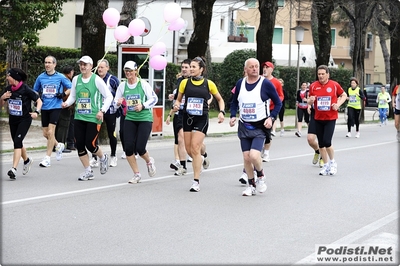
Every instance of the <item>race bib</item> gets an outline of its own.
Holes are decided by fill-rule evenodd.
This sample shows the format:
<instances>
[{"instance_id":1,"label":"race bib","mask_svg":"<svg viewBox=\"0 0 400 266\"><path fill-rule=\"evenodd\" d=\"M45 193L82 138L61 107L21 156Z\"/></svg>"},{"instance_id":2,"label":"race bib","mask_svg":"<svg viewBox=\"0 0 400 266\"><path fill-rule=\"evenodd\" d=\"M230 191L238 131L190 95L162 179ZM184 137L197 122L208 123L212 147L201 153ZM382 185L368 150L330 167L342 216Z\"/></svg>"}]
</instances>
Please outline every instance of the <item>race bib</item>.
<instances>
[{"instance_id":1,"label":"race bib","mask_svg":"<svg viewBox=\"0 0 400 266\"><path fill-rule=\"evenodd\" d=\"M317 109L320 111L330 111L331 107L331 97L329 96L319 96L321 97L317 97Z\"/></svg>"},{"instance_id":2,"label":"race bib","mask_svg":"<svg viewBox=\"0 0 400 266\"><path fill-rule=\"evenodd\" d=\"M256 103L243 103L240 115L243 120L248 121L253 121L257 119L256 108Z\"/></svg>"},{"instance_id":3,"label":"race bib","mask_svg":"<svg viewBox=\"0 0 400 266\"><path fill-rule=\"evenodd\" d=\"M385 100L379 100L380 105L385 105L386 104Z\"/></svg>"},{"instance_id":4,"label":"race bib","mask_svg":"<svg viewBox=\"0 0 400 266\"><path fill-rule=\"evenodd\" d=\"M203 115L203 111L204 99L200 98L189 97L187 103L187 105L186 110L188 114L193 115L199 116Z\"/></svg>"},{"instance_id":5,"label":"race bib","mask_svg":"<svg viewBox=\"0 0 400 266\"><path fill-rule=\"evenodd\" d=\"M135 106L138 106L136 105L141 104L141 99L139 94L129 94L131 95L126 95L127 109L129 111L135 111Z\"/></svg>"},{"instance_id":6,"label":"race bib","mask_svg":"<svg viewBox=\"0 0 400 266\"><path fill-rule=\"evenodd\" d=\"M21 116L23 115L22 108L22 100L18 100L10 99L8 101L9 113L10 115L17 116Z\"/></svg>"},{"instance_id":7,"label":"race bib","mask_svg":"<svg viewBox=\"0 0 400 266\"><path fill-rule=\"evenodd\" d=\"M57 94L57 89L56 85L52 84L48 84L43 87L42 94L44 98L51 98L55 97L56 92Z\"/></svg>"},{"instance_id":8,"label":"race bib","mask_svg":"<svg viewBox=\"0 0 400 266\"><path fill-rule=\"evenodd\" d=\"M356 96L354 95L350 95L349 98L349 102L353 103L356 102Z\"/></svg>"},{"instance_id":9,"label":"race bib","mask_svg":"<svg viewBox=\"0 0 400 266\"><path fill-rule=\"evenodd\" d=\"M89 98L79 98L77 102L77 106L76 110L78 114L91 114L92 112L91 103L91 99Z\"/></svg>"}]
</instances>

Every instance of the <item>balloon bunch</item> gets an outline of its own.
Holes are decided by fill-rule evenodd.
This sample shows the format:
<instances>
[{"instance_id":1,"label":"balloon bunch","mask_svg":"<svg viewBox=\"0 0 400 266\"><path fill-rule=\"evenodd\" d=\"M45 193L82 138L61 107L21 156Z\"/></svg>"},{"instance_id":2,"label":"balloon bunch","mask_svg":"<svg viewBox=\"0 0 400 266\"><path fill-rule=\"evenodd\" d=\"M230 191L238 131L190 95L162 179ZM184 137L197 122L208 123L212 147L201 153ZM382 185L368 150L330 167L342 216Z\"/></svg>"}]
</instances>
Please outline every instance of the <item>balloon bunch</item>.
<instances>
[{"instance_id":1,"label":"balloon bunch","mask_svg":"<svg viewBox=\"0 0 400 266\"><path fill-rule=\"evenodd\" d=\"M108 27L115 28L114 37L117 41L122 43L127 41L131 36L138 36L142 35L145 30L145 24L143 20L139 19L134 19L130 22L128 27L121 25L117 26L120 20L120 14L118 10L114 8L109 8L104 11L103 16L103 21ZM167 4L164 8L164 18L167 24L169 22L168 30L173 31L178 31L185 27L185 21L181 17L181 8L177 3L172 2ZM158 41L151 47L149 53L148 58L150 58L149 63L152 68L156 70L161 70L165 68L167 64L167 59L163 55L166 51L166 45L162 42Z\"/></svg>"}]
</instances>

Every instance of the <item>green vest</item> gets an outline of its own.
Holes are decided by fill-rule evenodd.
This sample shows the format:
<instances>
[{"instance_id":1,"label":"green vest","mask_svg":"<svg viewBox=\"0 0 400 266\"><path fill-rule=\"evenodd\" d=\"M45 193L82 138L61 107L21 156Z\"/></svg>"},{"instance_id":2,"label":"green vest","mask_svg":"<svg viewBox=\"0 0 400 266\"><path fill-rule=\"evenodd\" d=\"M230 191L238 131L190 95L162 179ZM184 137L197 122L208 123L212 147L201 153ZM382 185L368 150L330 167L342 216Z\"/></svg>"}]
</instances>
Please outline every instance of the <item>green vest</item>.
<instances>
[{"instance_id":1,"label":"green vest","mask_svg":"<svg viewBox=\"0 0 400 266\"><path fill-rule=\"evenodd\" d=\"M142 88L141 83L139 78L137 85L134 89L129 88L127 81L125 84L124 91L123 95L126 100L127 104L127 111L125 119L127 120L136 121L146 121L153 122L152 110L148 109L143 109L142 111L138 112L135 111L135 106L139 104L142 104L147 101L147 98L143 89Z\"/></svg>"},{"instance_id":2,"label":"green vest","mask_svg":"<svg viewBox=\"0 0 400 266\"><path fill-rule=\"evenodd\" d=\"M95 117L100 110L102 105L102 95L98 89L97 89L95 81L96 75L92 74L88 83L82 83L82 75L80 74L77 79L76 88L76 99L75 114L74 119L80 120L88 122L92 122L98 124L103 123Z\"/></svg>"},{"instance_id":3,"label":"green vest","mask_svg":"<svg viewBox=\"0 0 400 266\"><path fill-rule=\"evenodd\" d=\"M377 97L378 99L378 108L389 108L389 106L388 102L383 101L385 100L387 101L388 100L390 96L386 91L384 94L381 92L380 92Z\"/></svg>"},{"instance_id":4,"label":"green vest","mask_svg":"<svg viewBox=\"0 0 400 266\"><path fill-rule=\"evenodd\" d=\"M357 86L354 90L351 88L348 89L348 97L349 95L348 107L351 107L355 109L361 109L361 97L360 99L359 94L360 88L358 87Z\"/></svg>"}]
</instances>

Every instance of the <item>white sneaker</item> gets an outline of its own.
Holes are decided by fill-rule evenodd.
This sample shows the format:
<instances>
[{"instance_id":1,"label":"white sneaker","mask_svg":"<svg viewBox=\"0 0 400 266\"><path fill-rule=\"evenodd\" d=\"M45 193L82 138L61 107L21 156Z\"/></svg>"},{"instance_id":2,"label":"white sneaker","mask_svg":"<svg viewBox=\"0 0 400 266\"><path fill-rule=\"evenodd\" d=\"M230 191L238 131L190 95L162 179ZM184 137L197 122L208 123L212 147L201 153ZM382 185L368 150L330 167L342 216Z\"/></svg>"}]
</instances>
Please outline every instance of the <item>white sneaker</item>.
<instances>
[{"instance_id":1,"label":"white sneaker","mask_svg":"<svg viewBox=\"0 0 400 266\"><path fill-rule=\"evenodd\" d=\"M135 184L140 182L141 178L141 174L139 173L135 174L134 174L133 178L128 181L128 183Z\"/></svg>"},{"instance_id":2,"label":"white sneaker","mask_svg":"<svg viewBox=\"0 0 400 266\"><path fill-rule=\"evenodd\" d=\"M192 185L190 189L191 192L199 192L200 190L199 182L193 180Z\"/></svg>"},{"instance_id":3,"label":"white sneaker","mask_svg":"<svg viewBox=\"0 0 400 266\"><path fill-rule=\"evenodd\" d=\"M208 169L210 164L210 162L208 158L207 157L203 157L203 161L202 164L204 169Z\"/></svg>"},{"instance_id":4,"label":"white sneaker","mask_svg":"<svg viewBox=\"0 0 400 266\"><path fill-rule=\"evenodd\" d=\"M13 167L11 167L8 172L9 173L7 173L10 179L14 180L16 179L17 169L16 169Z\"/></svg>"},{"instance_id":5,"label":"white sneaker","mask_svg":"<svg viewBox=\"0 0 400 266\"><path fill-rule=\"evenodd\" d=\"M296 131L295 134L296 136L301 137L301 132L300 131Z\"/></svg>"},{"instance_id":6,"label":"white sneaker","mask_svg":"<svg viewBox=\"0 0 400 266\"><path fill-rule=\"evenodd\" d=\"M121 156L121 159L126 159L126 155L124 151Z\"/></svg>"},{"instance_id":7,"label":"white sneaker","mask_svg":"<svg viewBox=\"0 0 400 266\"><path fill-rule=\"evenodd\" d=\"M92 158L90 161L90 165L92 168L96 168L100 166L99 165L98 160L93 157Z\"/></svg>"},{"instance_id":8,"label":"white sneaker","mask_svg":"<svg viewBox=\"0 0 400 266\"><path fill-rule=\"evenodd\" d=\"M284 132L286 131L282 130L280 132L280 137L283 137L284 136Z\"/></svg>"},{"instance_id":9,"label":"white sneaker","mask_svg":"<svg viewBox=\"0 0 400 266\"><path fill-rule=\"evenodd\" d=\"M112 167L116 167L117 165L117 157L115 156L111 156L110 161L110 165L108 166Z\"/></svg>"},{"instance_id":10,"label":"white sneaker","mask_svg":"<svg viewBox=\"0 0 400 266\"><path fill-rule=\"evenodd\" d=\"M319 173L319 175L325 176L329 174L330 171L329 166L328 164L324 164L324 165Z\"/></svg>"},{"instance_id":11,"label":"white sneaker","mask_svg":"<svg viewBox=\"0 0 400 266\"><path fill-rule=\"evenodd\" d=\"M187 169L185 169L181 164L178 169L176 171L174 175L178 176L182 176L186 174L187 173Z\"/></svg>"},{"instance_id":12,"label":"white sneaker","mask_svg":"<svg viewBox=\"0 0 400 266\"><path fill-rule=\"evenodd\" d=\"M147 164L148 173L150 177L153 177L156 173L156 168L154 158L150 157L150 162L148 163Z\"/></svg>"},{"instance_id":13,"label":"white sneaker","mask_svg":"<svg viewBox=\"0 0 400 266\"><path fill-rule=\"evenodd\" d=\"M256 189L251 185L249 186L242 192L242 196L255 196L256 194Z\"/></svg>"},{"instance_id":14,"label":"white sneaker","mask_svg":"<svg viewBox=\"0 0 400 266\"><path fill-rule=\"evenodd\" d=\"M187 158L187 162L192 162L193 160L189 155Z\"/></svg>"},{"instance_id":15,"label":"white sneaker","mask_svg":"<svg viewBox=\"0 0 400 266\"><path fill-rule=\"evenodd\" d=\"M258 177L256 181L256 188L258 192L263 193L267 190L267 186L265 182L266 180L265 176L261 176L263 177Z\"/></svg>"},{"instance_id":16,"label":"white sneaker","mask_svg":"<svg viewBox=\"0 0 400 266\"><path fill-rule=\"evenodd\" d=\"M139 155L137 154L135 154L135 159L138 159L139 157Z\"/></svg>"},{"instance_id":17,"label":"white sneaker","mask_svg":"<svg viewBox=\"0 0 400 266\"><path fill-rule=\"evenodd\" d=\"M265 162L269 162L270 160L269 154L264 153L263 155L262 153L262 161Z\"/></svg>"},{"instance_id":18,"label":"white sneaker","mask_svg":"<svg viewBox=\"0 0 400 266\"><path fill-rule=\"evenodd\" d=\"M32 158L27 158L29 159L28 163L27 163L23 165L23 169L22 174L25 175L30 171L31 166L33 162Z\"/></svg>"},{"instance_id":19,"label":"white sneaker","mask_svg":"<svg viewBox=\"0 0 400 266\"><path fill-rule=\"evenodd\" d=\"M103 160L99 159L100 163L100 172L101 174L105 174L108 170L109 165L108 163L109 159L107 154L104 154L104 158Z\"/></svg>"},{"instance_id":20,"label":"white sneaker","mask_svg":"<svg viewBox=\"0 0 400 266\"><path fill-rule=\"evenodd\" d=\"M89 171L84 171L86 172L81 173L78 179L80 181L85 181L92 180L94 179L94 175L92 169L89 173Z\"/></svg>"},{"instance_id":21,"label":"white sneaker","mask_svg":"<svg viewBox=\"0 0 400 266\"><path fill-rule=\"evenodd\" d=\"M399 143L400 141L400 131L398 131L396 135L396 137Z\"/></svg>"},{"instance_id":22,"label":"white sneaker","mask_svg":"<svg viewBox=\"0 0 400 266\"><path fill-rule=\"evenodd\" d=\"M271 135L275 137L276 136L276 132L275 131L271 131Z\"/></svg>"},{"instance_id":23,"label":"white sneaker","mask_svg":"<svg viewBox=\"0 0 400 266\"><path fill-rule=\"evenodd\" d=\"M180 162L175 160L176 161L171 162L170 167L172 169L176 171L177 171L180 165Z\"/></svg>"},{"instance_id":24,"label":"white sneaker","mask_svg":"<svg viewBox=\"0 0 400 266\"><path fill-rule=\"evenodd\" d=\"M63 153L65 146L63 143L58 143L57 147L56 148L56 157L57 161L60 161L62 159Z\"/></svg>"},{"instance_id":25,"label":"white sneaker","mask_svg":"<svg viewBox=\"0 0 400 266\"><path fill-rule=\"evenodd\" d=\"M39 165L42 167L50 167L51 165L50 159L47 155L40 163Z\"/></svg>"},{"instance_id":26,"label":"white sneaker","mask_svg":"<svg viewBox=\"0 0 400 266\"><path fill-rule=\"evenodd\" d=\"M360 137L360 133L358 132L356 132L355 138L359 138Z\"/></svg>"},{"instance_id":27,"label":"white sneaker","mask_svg":"<svg viewBox=\"0 0 400 266\"><path fill-rule=\"evenodd\" d=\"M337 172L337 163L335 162L330 164L329 175L335 175Z\"/></svg>"},{"instance_id":28,"label":"white sneaker","mask_svg":"<svg viewBox=\"0 0 400 266\"><path fill-rule=\"evenodd\" d=\"M346 135L346 137L351 138L351 132L348 132Z\"/></svg>"},{"instance_id":29,"label":"white sneaker","mask_svg":"<svg viewBox=\"0 0 400 266\"><path fill-rule=\"evenodd\" d=\"M246 172L243 172L239 180L240 183L243 184L247 184L248 177Z\"/></svg>"}]
</instances>

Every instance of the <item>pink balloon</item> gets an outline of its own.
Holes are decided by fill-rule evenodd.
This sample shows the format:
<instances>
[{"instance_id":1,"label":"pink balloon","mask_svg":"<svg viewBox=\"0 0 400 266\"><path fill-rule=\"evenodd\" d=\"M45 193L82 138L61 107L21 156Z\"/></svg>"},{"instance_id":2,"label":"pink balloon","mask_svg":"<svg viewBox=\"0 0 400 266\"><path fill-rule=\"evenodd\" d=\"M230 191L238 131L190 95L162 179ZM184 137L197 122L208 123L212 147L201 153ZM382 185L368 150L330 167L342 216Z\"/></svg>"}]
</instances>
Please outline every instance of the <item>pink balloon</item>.
<instances>
[{"instance_id":1,"label":"pink balloon","mask_svg":"<svg viewBox=\"0 0 400 266\"><path fill-rule=\"evenodd\" d=\"M139 19L133 19L129 24L129 31L130 35L135 36L139 36L144 32L145 28L145 24L143 20Z\"/></svg>"},{"instance_id":2,"label":"pink balloon","mask_svg":"<svg viewBox=\"0 0 400 266\"><path fill-rule=\"evenodd\" d=\"M162 42L158 42L154 44L150 49L150 57L151 57L165 53L166 49L166 45Z\"/></svg>"},{"instance_id":3,"label":"pink balloon","mask_svg":"<svg viewBox=\"0 0 400 266\"><path fill-rule=\"evenodd\" d=\"M176 21L171 22L168 28L168 29L172 31L173 30L178 31L184 27L185 25L185 20L184 22L183 18L179 18L175 20Z\"/></svg>"},{"instance_id":4,"label":"pink balloon","mask_svg":"<svg viewBox=\"0 0 400 266\"><path fill-rule=\"evenodd\" d=\"M154 69L156 70L160 70L164 69L167 65L167 60L164 56L158 55L154 55L156 56L151 57L149 61L150 66Z\"/></svg>"},{"instance_id":5,"label":"pink balloon","mask_svg":"<svg viewBox=\"0 0 400 266\"><path fill-rule=\"evenodd\" d=\"M121 25L117 27L114 32L114 37L117 41L122 42L126 42L131 36L127 27L123 25Z\"/></svg>"},{"instance_id":6,"label":"pink balloon","mask_svg":"<svg viewBox=\"0 0 400 266\"><path fill-rule=\"evenodd\" d=\"M171 2L172 3L168 3L164 8L164 17L165 21L170 22L174 21L180 17L182 12L181 8L177 3Z\"/></svg>"},{"instance_id":7,"label":"pink balloon","mask_svg":"<svg viewBox=\"0 0 400 266\"><path fill-rule=\"evenodd\" d=\"M107 8L103 13L103 20L106 25L110 27L115 27L118 23L120 19L120 14L118 10L114 8Z\"/></svg>"}]
</instances>

